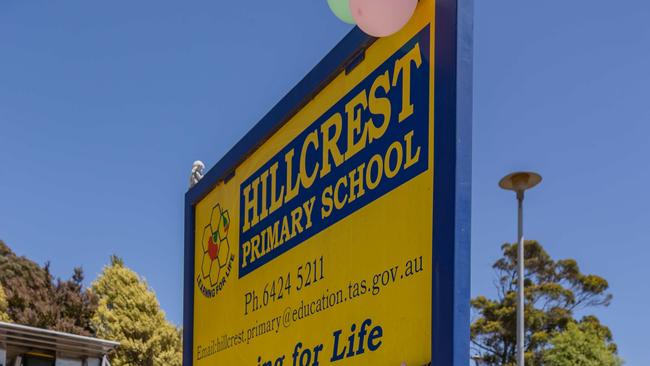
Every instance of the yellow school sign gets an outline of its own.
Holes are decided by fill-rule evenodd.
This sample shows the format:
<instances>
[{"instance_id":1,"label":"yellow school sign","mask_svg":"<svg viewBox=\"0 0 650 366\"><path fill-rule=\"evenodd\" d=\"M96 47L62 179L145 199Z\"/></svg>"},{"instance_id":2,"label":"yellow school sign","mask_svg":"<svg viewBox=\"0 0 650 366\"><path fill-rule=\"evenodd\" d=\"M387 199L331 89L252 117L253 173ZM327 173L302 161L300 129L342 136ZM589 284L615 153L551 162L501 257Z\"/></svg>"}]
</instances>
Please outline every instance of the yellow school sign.
<instances>
[{"instance_id":1,"label":"yellow school sign","mask_svg":"<svg viewBox=\"0 0 650 366\"><path fill-rule=\"evenodd\" d=\"M314 366L331 364L352 365L423 365L429 363L451 365L467 364L469 277L469 157L471 77L471 25L463 23L471 8L463 1L421 0L414 17L402 31L391 37L374 40L354 30L186 195L184 365ZM461 63L463 53L470 58Z\"/></svg>"}]
</instances>

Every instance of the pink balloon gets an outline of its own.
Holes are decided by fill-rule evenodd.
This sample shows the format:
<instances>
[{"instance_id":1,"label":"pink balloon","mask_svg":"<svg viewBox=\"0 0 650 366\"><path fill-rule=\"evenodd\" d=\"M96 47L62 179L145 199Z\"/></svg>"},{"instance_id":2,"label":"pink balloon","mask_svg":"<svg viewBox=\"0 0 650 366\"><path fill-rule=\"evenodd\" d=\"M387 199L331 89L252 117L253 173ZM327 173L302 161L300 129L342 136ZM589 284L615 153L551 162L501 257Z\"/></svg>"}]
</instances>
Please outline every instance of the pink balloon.
<instances>
[{"instance_id":1,"label":"pink balloon","mask_svg":"<svg viewBox=\"0 0 650 366\"><path fill-rule=\"evenodd\" d=\"M350 7L352 15L360 28L367 34L377 37L385 37L393 34L399 31L411 18L418 4L418 0L350 0Z\"/></svg>"}]
</instances>

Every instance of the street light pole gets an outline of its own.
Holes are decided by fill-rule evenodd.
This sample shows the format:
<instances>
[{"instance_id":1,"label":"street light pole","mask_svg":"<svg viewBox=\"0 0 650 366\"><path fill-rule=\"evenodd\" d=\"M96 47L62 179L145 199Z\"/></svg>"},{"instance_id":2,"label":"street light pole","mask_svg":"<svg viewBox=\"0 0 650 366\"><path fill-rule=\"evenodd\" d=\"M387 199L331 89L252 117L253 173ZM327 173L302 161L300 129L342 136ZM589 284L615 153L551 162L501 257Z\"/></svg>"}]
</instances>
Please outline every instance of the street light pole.
<instances>
[{"instance_id":1,"label":"street light pole","mask_svg":"<svg viewBox=\"0 0 650 366\"><path fill-rule=\"evenodd\" d=\"M524 357L524 351L525 323L524 324L525 296L524 280L525 260L524 251L525 247L523 231L523 210L524 192L540 183L542 178L539 174L530 172L518 172L507 175L498 183L502 189L508 190L516 192L518 207L518 238L517 273L518 271L517 284L518 291L517 298L517 349L517 366L524 366L525 362Z\"/></svg>"},{"instance_id":2,"label":"street light pole","mask_svg":"<svg viewBox=\"0 0 650 366\"><path fill-rule=\"evenodd\" d=\"M524 291L524 263L525 259L524 252L525 246L523 234L523 209L524 191L517 191L518 211L518 290L517 313L517 365L524 366L524 338L525 334L524 319L525 300Z\"/></svg>"}]
</instances>

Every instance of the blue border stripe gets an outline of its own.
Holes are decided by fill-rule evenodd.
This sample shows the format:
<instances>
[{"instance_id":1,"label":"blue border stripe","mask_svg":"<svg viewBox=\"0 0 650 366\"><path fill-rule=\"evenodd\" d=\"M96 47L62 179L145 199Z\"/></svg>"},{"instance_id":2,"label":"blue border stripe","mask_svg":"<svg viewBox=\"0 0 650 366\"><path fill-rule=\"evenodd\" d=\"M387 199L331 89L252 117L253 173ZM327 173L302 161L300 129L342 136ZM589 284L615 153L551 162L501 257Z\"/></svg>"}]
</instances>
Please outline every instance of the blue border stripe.
<instances>
[{"instance_id":1,"label":"blue border stripe","mask_svg":"<svg viewBox=\"0 0 650 366\"><path fill-rule=\"evenodd\" d=\"M457 0L457 33L456 37L457 51L456 65L457 69L456 88L457 92L456 107L456 150L457 157L456 180L456 214L455 236L456 240L455 265L455 280L454 345L454 364L459 364L467 365L470 352L470 320L471 274L471 207L472 157L473 69L473 40L474 0Z\"/></svg>"},{"instance_id":2,"label":"blue border stripe","mask_svg":"<svg viewBox=\"0 0 650 366\"><path fill-rule=\"evenodd\" d=\"M193 329L194 319L193 315L194 305L194 282L193 278L194 274L195 252L194 247L194 235L195 217L194 202L191 201L188 194L185 199L185 228L184 237L185 241L184 250L184 276L183 299L183 366L192 365L193 349Z\"/></svg>"},{"instance_id":3,"label":"blue border stripe","mask_svg":"<svg viewBox=\"0 0 650 366\"><path fill-rule=\"evenodd\" d=\"M473 0L438 0L436 4L435 77L434 163L433 268L432 349L432 365L469 365L470 283L471 161L471 141Z\"/></svg>"}]
</instances>

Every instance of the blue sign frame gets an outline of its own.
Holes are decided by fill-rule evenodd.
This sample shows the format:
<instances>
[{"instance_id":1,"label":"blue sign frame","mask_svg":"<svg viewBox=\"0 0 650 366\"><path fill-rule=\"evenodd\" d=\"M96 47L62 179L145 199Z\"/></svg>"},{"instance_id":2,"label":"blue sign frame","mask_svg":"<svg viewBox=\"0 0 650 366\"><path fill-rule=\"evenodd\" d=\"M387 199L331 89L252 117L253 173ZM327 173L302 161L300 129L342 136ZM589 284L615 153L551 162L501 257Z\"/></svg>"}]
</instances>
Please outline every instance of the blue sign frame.
<instances>
[{"instance_id":1,"label":"blue sign frame","mask_svg":"<svg viewBox=\"0 0 650 366\"><path fill-rule=\"evenodd\" d=\"M434 198L433 230L432 326L431 363L435 365L456 366L469 365L470 287L471 166L473 50L473 0L436 0L434 87ZM376 40L355 28L331 51L210 170L199 183L185 194L184 283L183 318L183 366L193 366L194 252L195 205L222 180L228 179L241 162L298 111L332 79L344 69L354 66L359 54Z\"/></svg>"}]
</instances>

